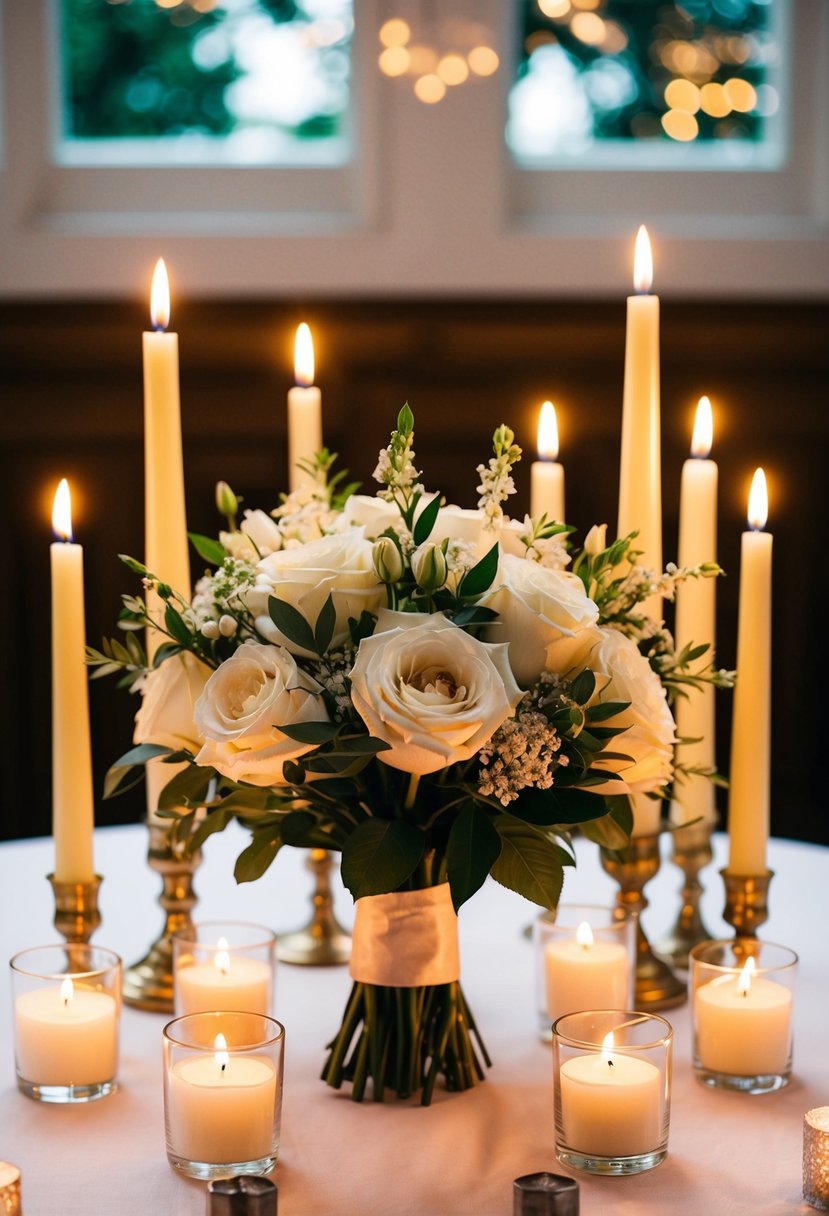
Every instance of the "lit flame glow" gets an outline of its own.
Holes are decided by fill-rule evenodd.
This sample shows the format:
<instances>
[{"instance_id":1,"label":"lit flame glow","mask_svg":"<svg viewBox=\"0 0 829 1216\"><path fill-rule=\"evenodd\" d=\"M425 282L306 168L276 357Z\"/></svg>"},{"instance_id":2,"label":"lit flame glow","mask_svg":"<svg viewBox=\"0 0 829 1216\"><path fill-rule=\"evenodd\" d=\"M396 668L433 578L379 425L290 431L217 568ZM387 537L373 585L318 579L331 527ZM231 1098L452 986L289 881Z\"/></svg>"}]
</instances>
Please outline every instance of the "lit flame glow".
<instances>
[{"instance_id":1,"label":"lit flame glow","mask_svg":"<svg viewBox=\"0 0 829 1216\"><path fill-rule=\"evenodd\" d=\"M63 478L60 482L55 494L52 515L52 527L56 537L64 541L71 541L73 537L71 518L71 501L70 492L67 480Z\"/></svg>"},{"instance_id":2,"label":"lit flame glow","mask_svg":"<svg viewBox=\"0 0 829 1216\"><path fill-rule=\"evenodd\" d=\"M647 231L644 225L641 225L637 233L634 260L634 287L637 293L646 294L650 292L653 280L653 264L651 247Z\"/></svg>"},{"instance_id":3,"label":"lit flame glow","mask_svg":"<svg viewBox=\"0 0 829 1216\"><path fill-rule=\"evenodd\" d=\"M309 326L303 322L298 327L296 332L294 361L295 367L295 382L303 388L314 385L315 367L313 341Z\"/></svg>"},{"instance_id":4,"label":"lit flame glow","mask_svg":"<svg viewBox=\"0 0 829 1216\"><path fill-rule=\"evenodd\" d=\"M217 1068L222 1074L226 1069L229 1062L229 1058L226 1039L224 1035L220 1033L215 1037L214 1042L215 1055L214 1056Z\"/></svg>"},{"instance_id":5,"label":"lit flame glow","mask_svg":"<svg viewBox=\"0 0 829 1216\"><path fill-rule=\"evenodd\" d=\"M230 966L229 943L225 937L221 936L217 943L217 951L214 958L214 966L221 974L226 976L229 972Z\"/></svg>"},{"instance_id":6,"label":"lit flame glow","mask_svg":"<svg viewBox=\"0 0 829 1216\"><path fill-rule=\"evenodd\" d=\"M60 1000L65 1008L72 1002L74 995L74 987L72 979L67 976L62 982L60 988Z\"/></svg>"},{"instance_id":7,"label":"lit flame glow","mask_svg":"<svg viewBox=\"0 0 829 1216\"><path fill-rule=\"evenodd\" d=\"M768 518L768 496L765 475L762 468L758 468L755 472L752 482L749 496L748 511L748 522L751 529L757 531L764 529Z\"/></svg>"},{"instance_id":8,"label":"lit flame glow","mask_svg":"<svg viewBox=\"0 0 829 1216\"><path fill-rule=\"evenodd\" d=\"M540 410L537 433L537 447L539 459L553 461L557 459L559 451L559 441L557 417L554 405L549 401L545 401Z\"/></svg>"},{"instance_id":9,"label":"lit flame glow","mask_svg":"<svg viewBox=\"0 0 829 1216\"><path fill-rule=\"evenodd\" d=\"M594 936L589 923L585 921L579 924L576 933L576 943L587 951L593 946L594 940Z\"/></svg>"},{"instance_id":10,"label":"lit flame glow","mask_svg":"<svg viewBox=\"0 0 829 1216\"><path fill-rule=\"evenodd\" d=\"M603 1039L601 1051L601 1060L610 1067L614 1066L611 1054L615 1046L614 1034L611 1030Z\"/></svg>"},{"instance_id":11,"label":"lit flame glow","mask_svg":"<svg viewBox=\"0 0 829 1216\"><path fill-rule=\"evenodd\" d=\"M713 441L713 417L710 399L706 396L702 396L699 400L696 413L691 446L691 455L696 458L707 458L710 453Z\"/></svg>"},{"instance_id":12,"label":"lit flame glow","mask_svg":"<svg viewBox=\"0 0 829 1216\"><path fill-rule=\"evenodd\" d=\"M170 319L170 291L168 274L164 259L160 258L156 264L152 280L150 313L153 328L158 331L163 331L167 329Z\"/></svg>"},{"instance_id":13,"label":"lit flame glow","mask_svg":"<svg viewBox=\"0 0 829 1216\"><path fill-rule=\"evenodd\" d=\"M751 987L752 978L756 969L755 961L753 957L749 957L743 967L739 975L737 982L738 991L742 996L747 997Z\"/></svg>"}]
</instances>

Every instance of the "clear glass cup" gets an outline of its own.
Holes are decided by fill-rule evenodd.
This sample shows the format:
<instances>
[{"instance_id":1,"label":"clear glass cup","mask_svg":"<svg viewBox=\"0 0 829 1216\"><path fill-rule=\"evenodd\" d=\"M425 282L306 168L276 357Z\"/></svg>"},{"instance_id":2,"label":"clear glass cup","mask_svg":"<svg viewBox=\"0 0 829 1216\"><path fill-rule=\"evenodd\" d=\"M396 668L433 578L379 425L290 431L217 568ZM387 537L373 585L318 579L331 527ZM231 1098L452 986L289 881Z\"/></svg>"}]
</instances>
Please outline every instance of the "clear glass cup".
<instances>
[{"instance_id":1,"label":"clear glass cup","mask_svg":"<svg viewBox=\"0 0 829 1216\"><path fill-rule=\"evenodd\" d=\"M552 1037L552 1022L568 1013L600 1008L628 1008L633 1001L636 957L636 920L627 911L595 905L561 905L554 911L541 913L533 925L537 1001L540 1037L548 1043Z\"/></svg>"},{"instance_id":2,"label":"clear glass cup","mask_svg":"<svg viewBox=\"0 0 829 1216\"><path fill-rule=\"evenodd\" d=\"M280 1143L285 1031L281 1023L260 1014L217 1011L187 1015L171 1021L163 1030L165 1131L168 1160L177 1171L201 1179L267 1173L276 1165Z\"/></svg>"},{"instance_id":3,"label":"clear glass cup","mask_svg":"<svg viewBox=\"0 0 829 1216\"><path fill-rule=\"evenodd\" d=\"M26 1095L40 1101L56 1103L88 1102L115 1092L118 1061L121 1000L121 959L113 951L93 945L70 944L39 947L21 951L10 960L14 1020L15 1060L18 1087Z\"/></svg>"},{"instance_id":4,"label":"clear glass cup","mask_svg":"<svg viewBox=\"0 0 829 1216\"><path fill-rule=\"evenodd\" d=\"M187 927L172 937L175 1011L176 1016L219 1010L235 1010L273 1016L276 936L269 928L241 922L209 921Z\"/></svg>"},{"instance_id":5,"label":"clear glass cup","mask_svg":"<svg viewBox=\"0 0 829 1216\"><path fill-rule=\"evenodd\" d=\"M796 953L786 947L754 939L739 939L704 942L690 951L690 983L691 989L694 1067L698 1080L709 1086L751 1093L771 1092L787 1085L791 1074L793 1031L793 996L798 959Z\"/></svg>"},{"instance_id":6,"label":"clear glass cup","mask_svg":"<svg viewBox=\"0 0 829 1216\"><path fill-rule=\"evenodd\" d=\"M559 1162L593 1174L619 1175L640 1173L659 1165L666 1156L669 1130L672 1056L672 1027L658 1015L618 1010L593 1010L561 1016L553 1026L556 1151Z\"/></svg>"}]
</instances>

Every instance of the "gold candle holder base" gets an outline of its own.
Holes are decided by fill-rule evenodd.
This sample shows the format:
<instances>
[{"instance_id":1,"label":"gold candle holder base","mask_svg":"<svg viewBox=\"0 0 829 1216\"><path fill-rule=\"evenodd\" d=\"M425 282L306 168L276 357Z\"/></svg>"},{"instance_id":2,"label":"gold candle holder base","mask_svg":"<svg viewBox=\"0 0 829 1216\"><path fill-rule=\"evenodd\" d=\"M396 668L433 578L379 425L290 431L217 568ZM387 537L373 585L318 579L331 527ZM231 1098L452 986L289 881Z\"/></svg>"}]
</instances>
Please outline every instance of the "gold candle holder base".
<instances>
[{"instance_id":1,"label":"gold candle holder base","mask_svg":"<svg viewBox=\"0 0 829 1216\"><path fill-rule=\"evenodd\" d=\"M277 944L277 956L280 961L300 965L336 965L347 963L351 956L351 937L338 923L334 913L330 881L330 873L334 864L329 851L321 848L312 848L306 861L306 867L315 877L315 888L312 897L313 914L309 923L300 930L278 937Z\"/></svg>"},{"instance_id":2,"label":"gold candle holder base","mask_svg":"<svg viewBox=\"0 0 829 1216\"><path fill-rule=\"evenodd\" d=\"M57 880L53 872L46 876L53 889L55 904L54 926L70 946L76 944L87 944L102 922L98 904L98 892L103 877L96 875L89 882L67 882Z\"/></svg>"},{"instance_id":3,"label":"gold candle holder base","mask_svg":"<svg viewBox=\"0 0 829 1216\"><path fill-rule=\"evenodd\" d=\"M697 875L714 859L711 841L714 824L710 822L678 829L673 833L673 861L682 871L685 879L681 894L681 908L676 922L669 935L658 947L660 955L668 959L675 968L687 971L689 951L700 942L711 940L712 936L703 923L700 908L700 901L704 888Z\"/></svg>"},{"instance_id":4,"label":"gold candle holder base","mask_svg":"<svg viewBox=\"0 0 829 1216\"><path fill-rule=\"evenodd\" d=\"M171 935L192 926L191 912L197 901L193 885L193 876L201 861L200 853L190 855L172 848L169 842L167 825L149 822L148 866L162 876L163 886L159 902L165 914L164 930L143 958L125 970L122 991L124 1001L131 1006L153 1012L173 1013L174 1009L174 994Z\"/></svg>"},{"instance_id":5,"label":"gold candle holder base","mask_svg":"<svg viewBox=\"0 0 829 1216\"><path fill-rule=\"evenodd\" d=\"M637 916L637 943L634 1006L636 1010L655 1010L672 1008L683 1003L687 997L687 985L675 975L669 964L655 955L642 928L641 916L648 903L643 891L645 886L657 873L660 867L659 834L632 837L628 846L618 857L602 851L602 867L619 885L616 900L619 907Z\"/></svg>"},{"instance_id":6,"label":"gold candle holder base","mask_svg":"<svg viewBox=\"0 0 829 1216\"><path fill-rule=\"evenodd\" d=\"M768 891L770 882L774 875L774 871L766 870L762 875L734 875L724 868L721 873L726 888L726 901L723 917L733 929L737 938L756 938L758 927L768 920Z\"/></svg>"}]
</instances>

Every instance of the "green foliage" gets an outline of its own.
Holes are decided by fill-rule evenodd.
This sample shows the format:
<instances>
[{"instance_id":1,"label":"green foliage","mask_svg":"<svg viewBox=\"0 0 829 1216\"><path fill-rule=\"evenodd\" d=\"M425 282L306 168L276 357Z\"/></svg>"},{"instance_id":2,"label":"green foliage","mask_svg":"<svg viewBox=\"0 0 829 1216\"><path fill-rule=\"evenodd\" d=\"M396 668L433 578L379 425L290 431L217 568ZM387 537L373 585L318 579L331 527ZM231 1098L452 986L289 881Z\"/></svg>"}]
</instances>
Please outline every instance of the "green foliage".
<instances>
[{"instance_id":1,"label":"green foliage","mask_svg":"<svg viewBox=\"0 0 829 1216\"><path fill-rule=\"evenodd\" d=\"M563 865L572 863L570 857L541 832L505 812L495 820L496 831L501 839L501 852L491 869L492 876L501 884L546 909L554 908L557 904L563 883Z\"/></svg>"},{"instance_id":2,"label":"green foliage","mask_svg":"<svg viewBox=\"0 0 829 1216\"><path fill-rule=\"evenodd\" d=\"M449 833L447 853L447 875L456 912L482 885L501 853L501 838L484 810L471 801L461 807Z\"/></svg>"},{"instance_id":3,"label":"green foliage","mask_svg":"<svg viewBox=\"0 0 829 1216\"><path fill-rule=\"evenodd\" d=\"M402 820L391 821L372 818L361 823L350 833L343 847L342 868L342 880L355 898L397 890L409 879L423 856L424 846L424 834L411 824Z\"/></svg>"}]
</instances>

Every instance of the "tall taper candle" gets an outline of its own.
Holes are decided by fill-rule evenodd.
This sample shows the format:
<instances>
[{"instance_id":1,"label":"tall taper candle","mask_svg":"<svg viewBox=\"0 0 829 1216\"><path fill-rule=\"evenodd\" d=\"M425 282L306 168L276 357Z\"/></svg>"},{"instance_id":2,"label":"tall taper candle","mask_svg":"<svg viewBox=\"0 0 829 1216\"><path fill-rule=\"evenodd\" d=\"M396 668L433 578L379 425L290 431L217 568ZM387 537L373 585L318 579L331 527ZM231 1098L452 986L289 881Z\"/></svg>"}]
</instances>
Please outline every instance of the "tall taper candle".
<instances>
[{"instance_id":1,"label":"tall taper candle","mask_svg":"<svg viewBox=\"0 0 829 1216\"><path fill-rule=\"evenodd\" d=\"M68 483L63 478L55 495L52 522L57 541L51 545L52 637L52 745L53 767L53 832L55 844L55 879L61 882L89 883L94 877L92 833L94 819L87 669L85 663L85 632L82 546L72 543L71 504Z\"/></svg>"},{"instance_id":2,"label":"tall taper candle","mask_svg":"<svg viewBox=\"0 0 829 1216\"><path fill-rule=\"evenodd\" d=\"M709 457L713 439L713 419L710 399L704 395L698 403L691 448L692 457L683 464L680 498L678 565L686 568L717 559L717 501L718 467ZM716 602L716 578L700 578L686 581L677 587L675 637L678 650L690 643L697 645L708 643L709 649L694 666L706 667L714 656ZM687 696L677 698L675 709L678 737L699 741L680 745L679 757L684 765L713 769L715 765L715 707L713 686L707 685L699 689L688 688ZM700 818L710 823L717 817L712 781L701 775L692 775L676 783L671 811L671 822L678 823Z\"/></svg>"},{"instance_id":3,"label":"tall taper candle","mask_svg":"<svg viewBox=\"0 0 829 1216\"><path fill-rule=\"evenodd\" d=\"M564 522L564 467L558 462L559 444L557 418L554 405L549 401L545 401L540 409L537 436L537 449L539 459L533 462L531 468L531 499L530 514L535 521L546 515L548 521Z\"/></svg>"},{"instance_id":4,"label":"tall taper candle","mask_svg":"<svg viewBox=\"0 0 829 1216\"><path fill-rule=\"evenodd\" d=\"M168 275L163 259L159 259L153 276L151 294L151 316L154 332L143 333L145 455L145 563L149 570L185 597L190 596L190 575L185 500L179 386L178 334L166 331L170 316L170 296ZM155 760L146 767L148 813L152 817L156 810L160 790L176 774L174 769ZM147 638L148 655L152 655L164 637L151 629ZM161 611L160 603L154 593L147 592L147 604L153 615Z\"/></svg>"},{"instance_id":5,"label":"tall taper candle","mask_svg":"<svg viewBox=\"0 0 829 1216\"><path fill-rule=\"evenodd\" d=\"M646 228L641 226L637 234L634 265L634 284L637 294L628 298L618 528L619 537L637 529L639 535L633 546L641 552L640 564L660 574L662 569L659 326L659 298L649 293L652 283L652 254ZM661 597L654 595L645 600L644 611L654 619L662 617Z\"/></svg>"},{"instance_id":6,"label":"tall taper candle","mask_svg":"<svg viewBox=\"0 0 829 1216\"><path fill-rule=\"evenodd\" d=\"M307 324L303 322L298 327L295 339L295 374L296 386L290 389L288 395L288 434L289 488L291 493L303 486L313 486L316 482L312 475L298 467L300 461L305 462L311 461L322 448L322 421L320 389L314 385L314 351L311 333Z\"/></svg>"},{"instance_id":7,"label":"tall taper candle","mask_svg":"<svg viewBox=\"0 0 829 1216\"><path fill-rule=\"evenodd\" d=\"M770 767L772 534L762 531L767 521L768 501L764 471L757 468L753 478L749 500L748 520L751 530L742 534L738 625L737 680L734 695L728 825L730 847L728 871L735 875L754 876L766 872L766 853L769 831Z\"/></svg>"}]
</instances>

